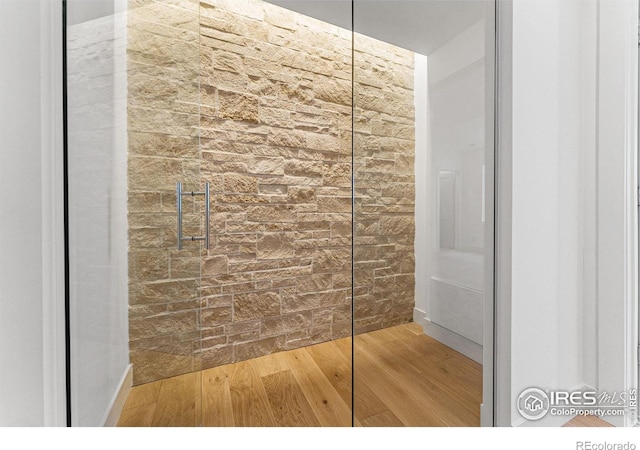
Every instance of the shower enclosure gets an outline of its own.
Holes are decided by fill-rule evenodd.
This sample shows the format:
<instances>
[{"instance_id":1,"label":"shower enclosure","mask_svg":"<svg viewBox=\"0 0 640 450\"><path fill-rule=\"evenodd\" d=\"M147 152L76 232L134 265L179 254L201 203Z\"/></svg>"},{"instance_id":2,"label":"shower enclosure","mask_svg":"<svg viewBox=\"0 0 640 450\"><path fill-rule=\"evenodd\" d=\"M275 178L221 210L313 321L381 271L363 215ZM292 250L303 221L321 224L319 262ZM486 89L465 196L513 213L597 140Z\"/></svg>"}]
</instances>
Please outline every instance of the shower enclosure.
<instances>
[{"instance_id":1,"label":"shower enclosure","mask_svg":"<svg viewBox=\"0 0 640 450\"><path fill-rule=\"evenodd\" d=\"M237 426L478 426L492 424L494 81L495 5L493 1L336 1L318 2L242 0L108 0L93 2L66 0L68 166L70 402L72 425Z\"/></svg>"}]
</instances>

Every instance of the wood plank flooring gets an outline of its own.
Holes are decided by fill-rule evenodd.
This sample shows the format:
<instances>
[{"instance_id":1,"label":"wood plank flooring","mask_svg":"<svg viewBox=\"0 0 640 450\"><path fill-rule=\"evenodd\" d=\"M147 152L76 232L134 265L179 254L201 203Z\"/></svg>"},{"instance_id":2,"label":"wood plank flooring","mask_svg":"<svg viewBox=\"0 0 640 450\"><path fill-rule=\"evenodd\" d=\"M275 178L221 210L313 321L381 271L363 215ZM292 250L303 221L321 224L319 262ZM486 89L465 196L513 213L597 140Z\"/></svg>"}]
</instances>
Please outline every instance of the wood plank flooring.
<instances>
[{"instance_id":1,"label":"wood plank flooring","mask_svg":"<svg viewBox=\"0 0 640 450\"><path fill-rule=\"evenodd\" d=\"M351 426L352 420L352 359L351 338L346 338L163 380L133 388L124 407L118 426L292 426ZM479 426L482 382L482 370L480 365L425 335L419 325L408 324L359 335L355 339L354 379L355 383L355 422L356 426L389 427L414 426Z\"/></svg>"},{"instance_id":2,"label":"wood plank flooring","mask_svg":"<svg viewBox=\"0 0 640 450\"><path fill-rule=\"evenodd\" d=\"M565 427L614 427L614 426L596 416L577 416L562 426Z\"/></svg>"}]
</instances>

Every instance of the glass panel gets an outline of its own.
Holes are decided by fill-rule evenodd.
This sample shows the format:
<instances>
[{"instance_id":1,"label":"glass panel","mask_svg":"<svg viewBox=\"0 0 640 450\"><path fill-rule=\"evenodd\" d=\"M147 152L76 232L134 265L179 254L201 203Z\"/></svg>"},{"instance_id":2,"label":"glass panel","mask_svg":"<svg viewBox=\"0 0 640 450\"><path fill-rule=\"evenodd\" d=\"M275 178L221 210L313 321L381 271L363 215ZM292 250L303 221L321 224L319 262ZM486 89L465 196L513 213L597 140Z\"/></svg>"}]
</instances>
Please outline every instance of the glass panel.
<instances>
[{"instance_id":1,"label":"glass panel","mask_svg":"<svg viewBox=\"0 0 640 450\"><path fill-rule=\"evenodd\" d=\"M336 8L330 0L320 9L295 2L278 2L297 11L257 0L131 0L79 1L68 2L70 207L72 276L72 390L74 425L101 425L130 363L133 371L122 383L133 385L118 424L126 426L239 426L351 426L351 252L352 64L350 2ZM210 185L210 224L202 193ZM194 190L197 195L176 196L178 182L186 195ZM210 232L210 249L198 239ZM178 247L180 231L186 240Z\"/></svg>"},{"instance_id":2,"label":"glass panel","mask_svg":"<svg viewBox=\"0 0 640 450\"><path fill-rule=\"evenodd\" d=\"M201 309L201 271L205 261L206 249L202 240L188 240L204 238L208 225L205 212L206 180L201 177L199 58L199 2L195 0L161 1L137 0L129 1L127 50L128 116L129 242L129 317L130 359L133 366L133 386L147 385L149 389L157 390L158 395L150 425L197 426L201 423L200 413L201 325L204 313ZM176 189L180 182L180 196Z\"/></svg>"},{"instance_id":3,"label":"glass panel","mask_svg":"<svg viewBox=\"0 0 640 450\"><path fill-rule=\"evenodd\" d=\"M182 181L186 190L202 191L204 184L200 176L199 121L199 62L198 2L185 0L173 2L103 0L105 1L67 1L68 118L69 134L69 221L70 225L72 406L73 425L101 426L121 383L137 386L200 370L200 280L202 241L185 242L183 250L177 250L176 184ZM204 235L202 197L184 198L183 231L186 236ZM182 401L192 417L176 424L197 425L199 386L194 375L173 379L172 384L184 386Z\"/></svg>"},{"instance_id":4,"label":"glass panel","mask_svg":"<svg viewBox=\"0 0 640 450\"><path fill-rule=\"evenodd\" d=\"M492 210L484 192L492 192L493 183L484 167L493 167L493 95L494 1L354 1L354 75L354 178L355 209L354 214L354 361L355 421L364 426L479 426L483 390L482 367L484 332L491 342L492 330L484 330L484 304L491 297L492 263Z\"/></svg>"},{"instance_id":5,"label":"glass panel","mask_svg":"<svg viewBox=\"0 0 640 450\"><path fill-rule=\"evenodd\" d=\"M126 90L115 88L126 81L126 56L124 52L126 37L126 20L121 11L116 11L114 2L91 2L71 1L67 3L68 115L70 292L72 386L71 397L72 424L83 426L100 426L107 408L128 365L127 306L127 240L126 121Z\"/></svg>"},{"instance_id":6,"label":"glass panel","mask_svg":"<svg viewBox=\"0 0 640 450\"><path fill-rule=\"evenodd\" d=\"M203 177L213 184L213 243L203 271L203 334L202 410L204 426L351 426L351 288L351 31L303 14L310 12L302 2L222 1L205 0L200 5Z\"/></svg>"}]
</instances>

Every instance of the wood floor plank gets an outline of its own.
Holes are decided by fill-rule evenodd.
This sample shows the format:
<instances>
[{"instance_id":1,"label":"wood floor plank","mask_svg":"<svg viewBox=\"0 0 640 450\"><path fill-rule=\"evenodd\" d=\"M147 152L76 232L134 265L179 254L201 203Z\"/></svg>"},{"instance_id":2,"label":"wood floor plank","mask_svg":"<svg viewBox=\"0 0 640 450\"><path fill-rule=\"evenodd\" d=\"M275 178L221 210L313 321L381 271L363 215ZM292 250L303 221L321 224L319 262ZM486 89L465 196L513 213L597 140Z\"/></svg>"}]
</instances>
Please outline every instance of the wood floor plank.
<instances>
[{"instance_id":1,"label":"wood floor plank","mask_svg":"<svg viewBox=\"0 0 640 450\"><path fill-rule=\"evenodd\" d=\"M352 418L351 410L336 391L312 358L306 349L302 348L282 353L278 353L279 357L284 358L315 414L322 426L340 427L345 426L351 426Z\"/></svg>"},{"instance_id":2,"label":"wood floor plank","mask_svg":"<svg viewBox=\"0 0 640 450\"><path fill-rule=\"evenodd\" d=\"M171 427L192 427L200 424L196 420L197 392L201 389L198 374L194 373L191 373L163 380L162 380L157 402L152 421L152 426Z\"/></svg>"},{"instance_id":3,"label":"wood floor plank","mask_svg":"<svg viewBox=\"0 0 640 450\"><path fill-rule=\"evenodd\" d=\"M404 339L416 336L416 334L407 327L407 325L401 325L397 326L386 328L362 334L362 335L366 335L376 339L377 341L382 342L387 342L392 341L398 339Z\"/></svg>"},{"instance_id":4,"label":"wood floor plank","mask_svg":"<svg viewBox=\"0 0 640 450\"><path fill-rule=\"evenodd\" d=\"M337 340L333 341L335 345L339 348L344 355L344 356L350 360L351 360L352 355L351 354L351 345L352 339L350 338L344 338Z\"/></svg>"},{"instance_id":5,"label":"wood floor plank","mask_svg":"<svg viewBox=\"0 0 640 450\"><path fill-rule=\"evenodd\" d=\"M119 427L148 427L152 426L153 417L156 405L155 403L148 403L143 405L127 408L129 409L123 409L117 425Z\"/></svg>"},{"instance_id":6,"label":"wood floor plank","mask_svg":"<svg viewBox=\"0 0 640 450\"><path fill-rule=\"evenodd\" d=\"M607 422L596 416L577 416L562 426L565 427L613 427L615 426Z\"/></svg>"},{"instance_id":7,"label":"wood floor plank","mask_svg":"<svg viewBox=\"0 0 640 450\"><path fill-rule=\"evenodd\" d=\"M355 417L361 420L370 417L388 410L387 406L376 394L369 386L366 382L367 375L363 373L356 373L354 379L354 390L355 394L353 406Z\"/></svg>"},{"instance_id":8,"label":"wood floor plank","mask_svg":"<svg viewBox=\"0 0 640 450\"><path fill-rule=\"evenodd\" d=\"M339 349L332 341L315 346L306 347L307 351L332 385L335 390L339 393L345 404L350 405L352 401L352 369L350 360L347 360Z\"/></svg>"},{"instance_id":9,"label":"wood floor plank","mask_svg":"<svg viewBox=\"0 0 640 450\"><path fill-rule=\"evenodd\" d=\"M202 408L203 404L202 391L202 371L197 371L199 372L195 372L195 401L194 426L202 426L203 419L202 418Z\"/></svg>"},{"instance_id":10,"label":"wood floor plank","mask_svg":"<svg viewBox=\"0 0 640 450\"><path fill-rule=\"evenodd\" d=\"M135 408L142 406L156 403L160 391L161 381L158 381L150 383L132 387L124 406L123 410Z\"/></svg>"},{"instance_id":11,"label":"wood floor plank","mask_svg":"<svg viewBox=\"0 0 640 450\"><path fill-rule=\"evenodd\" d=\"M287 370L289 370L288 366L277 355L272 354L261 357L252 360L254 369L259 377L263 377Z\"/></svg>"},{"instance_id":12,"label":"wood floor plank","mask_svg":"<svg viewBox=\"0 0 640 450\"><path fill-rule=\"evenodd\" d=\"M422 355L427 356L431 359L448 359L453 358L457 360L464 361L469 367L482 373L482 366L471 359L465 356L440 342L426 335L417 335L412 337L398 341L406 347L410 347Z\"/></svg>"},{"instance_id":13,"label":"wood floor plank","mask_svg":"<svg viewBox=\"0 0 640 450\"><path fill-rule=\"evenodd\" d=\"M276 425L264 387L261 380L257 375L250 361L233 364L225 367L229 375L229 388L231 396L233 414L235 426L242 427L267 427Z\"/></svg>"},{"instance_id":14,"label":"wood floor plank","mask_svg":"<svg viewBox=\"0 0 640 450\"><path fill-rule=\"evenodd\" d=\"M367 375L362 371L354 371L354 391L355 395L353 401L354 412L356 421L368 417L375 415L388 410L387 406L381 401L364 381ZM330 342L331 346L342 356L342 360L351 365L351 338L346 338ZM310 347L306 349L308 351L314 347ZM351 405L351 400L347 403Z\"/></svg>"},{"instance_id":15,"label":"wood floor plank","mask_svg":"<svg viewBox=\"0 0 640 450\"><path fill-rule=\"evenodd\" d=\"M321 425L319 421L305 397L295 378L292 374L290 370L274 373L261 378L275 419L275 425L286 427L316 427Z\"/></svg>"},{"instance_id":16,"label":"wood floor plank","mask_svg":"<svg viewBox=\"0 0 640 450\"><path fill-rule=\"evenodd\" d=\"M395 356L393 348L379 344L375 345L374 337L370 339L362 339L362 343L356 346L356 357L354 370L362 369L368 376L365 382L372 388L375 393L406 426L477 426L479 422L479 410L477 417L456 403L425 375L417 373L403 360Z\"/></svg>"},{"instance_id":17,"label":"wood floor plank","mask_svg":"<svg viewBox=\"0 0 640 450\"><path fill-rule=\"evenodd\" d=\"M443 389L455 400L466 405L470 405L469 410L475 413L477 409L475 405L479 405L482 401L482 369L480 365L456 352L441 353L446 356L422 357L424 353L419 349L424 340L420 335L409 339L405 339L384 344L383 348L393 348L392 357L400 359L406 369L423 376ZM439 342L431 345L445 346ZM474 400L469 403L469 399Z\"/></svg>"},{"instance_id":18,"label":"wood floor plank","mask_svg":"<svg viewBox=\"0 0 640 450\"><path fill-rule=\"evenodd\" d=\"M371 336L358 337L360 345L371 344L384 351L391 356L398 359L417 374L422 374L430 380L449 392L454 399L471 405L467 400L469 396L479 404L482 400L482 367L472 360L427 336L421 335L384 343L378 342Z\"/></svg>"},{"instance_id":19,"label":"wood floor plank","mask_svg":"<svg viewBox=\"0 0 640 450\"><path fill-rule=\"evenodd\" d=\"M413 396L407 397L407 393L397 382L392 375L389 374L377 365L374 358L366 353L361 349L356 349L356 362L354 370L361 370L368 375L356 381L356 390L361 389L365 384L383 402L388 409L392 411L405 426L441 426L442 422L435 412L431 410L424 403L423 399L418 399ZM356 411L358 411L358 405L356 404Z\"/></svg>"},{"instance_id":20,"label":"wood floor plank","mask_svg":"<svg viewBox=\"0 0 640 450\"><path fill-rule=\"evenodd\" d=\"M229 383L229 377L224 366L203 371L202 376L202 422L203 426L212 427L233 427L235 424L233 413L233 408Z\"/></svg>"},{"instance_id":21,"label":"wood floor plank","mask_svg":"<svg viewBox=\"0 0 640 450\"><path fill-rule=\"evenodd\" d=\"M351 366L355 383L355 425L360 426L471 426L479 425L479 410L482 393L482 366L422 333L419 325L404 325L355 336L355 358L352 362L352 338L347 338L168 379L133 388L126 403L118 426L293 426L298 425L351 426ZM587 417L585 421L572 421L566 426L604 426L600 419Z\"/></svg>"},{"instance_id":22,"label":"wood floor plank","mask_svg":"<svg viewBox=\"0 0 640 450\"><path fill-rule=\"evenodd\" d=\"M393 376L398 384L406 390L405 396L412 395L422 399L432 407L443 421L443 426L479 426L480 412L478 403L471 405L467 398L460 394L461 387L452 379L441 382L436 378L437 368L430 365L422 365L418 353L402 354L401 349L397 342L393 341L386 343L377 342L374 336L363 335L358 337L360 344L359 348L372 354L374 359L382 369ZM481 378L478 386L481 388ZM357 359L355 367L357 371Z\"/></svg>"},{"instance_id":23,"label":"wood floor plank","mask_svg":"<svg viewBox=\"0 0 640 450\"><path fill-rule=\"evenodd\" d=\"M412 322L405 325L405 328L413 333L417 335L423 335L424 333L422 325L419 324L414 322Z\"/></svg>"},{"instance_id":24,"label":"wood floor plank","mask_svg":"<svg viewBox=\"0 0 640 450\"><path fill-rule=\"evenodd\" d=\"M391 411L387 410L372 416L366 418L361 420L362 426L369 427L403 427L403 424Z\"/></svg>"},{"instance_id":25,"label":"wood floor plank","mask_svg":"<svg viewBox=\"0 0 640 450\"><path fill-rule=\"evenodd\" d=\"M420 355L422 360L433 362L446 359L458 353L436 340L426 335L416 335L412 333L408 333L401 337L393 339L394 334L389 334L384 340L376 339L375 340L386 345L393 341L393 345L399 343L403 343L405 347L410 347L415 353ZM356 345L360 345L359 340L377 336L368 335L361 335L356 337Z\"/></svg>"},{"instance_id":26,"label":"wood floor plank","mask_svg":"<svg viewBox=\"0 0 640 450\"><path fill-rule=\"evenodd\" d=\"M482 367L473 361L460 359L459 357L452 357L437 363L438 371L433 374L433 378L443 385L456 390L457 393L478 403L482 403Z\"/></svg>"},{"instance_id":27,"label":"wood floor plank","mask_svg":"<svg viewBox=\"0 0 640 450\"><path fill-rule=\"evenodd\" d=\"M435 383L462 406L466 408L473 416L479 415L479 410L482 399L482 369L480 365L432 338L421 333L421 327L414 324L406 324L356 336L355 341L356 349L368 345L373 345L384 354L391 355L396 361L389 361L382 366L398 366L399 362L407 375L419 376L431 383ZM366 383L359 383L363 374L361 370L356 370L356 394L363 391ZM355 409L357 417L364 417L359 414L364 407L360 401L356 401ZM427 391L434 390L427 386ZM475 420L467 425L474 424ZM457 379L462 376L464 380Z\"/></svg>"}]
</instances>

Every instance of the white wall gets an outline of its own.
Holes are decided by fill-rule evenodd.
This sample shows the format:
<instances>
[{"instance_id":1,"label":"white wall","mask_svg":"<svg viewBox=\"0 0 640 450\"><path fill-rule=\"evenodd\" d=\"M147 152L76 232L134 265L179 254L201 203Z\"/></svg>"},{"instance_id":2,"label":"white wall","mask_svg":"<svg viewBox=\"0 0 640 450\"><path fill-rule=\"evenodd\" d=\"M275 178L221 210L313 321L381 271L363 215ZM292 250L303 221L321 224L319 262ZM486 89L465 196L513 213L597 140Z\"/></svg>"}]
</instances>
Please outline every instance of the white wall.
<instances>
[{"instance_id":1,"label":"white wall","mask_svg":"<svg viewBox=\"0 0 640 450\"><path fill-rule=\"evenodd\" d=\"M583 244L583 267L582 316L580 333L583 344L583 353L579 355L583 382L585 386L594 388L598 385L597 378L597 275L598 271L597 256L597 204L596 200L597 186L597 125L597 101L592 101L584 104L582 111L583 125L582 130L584 142L583 147L581 180L582 196L581 204L583 220L582 234ZM598 48L598 36L596 31L598 18L596 1L589 1L584 4L585 24L589 24L591 31L584 33L583 38L582 55L584 66L592 68L584 71L583 98L594 99L597 92L597 51L592 50Z\"/></svg>"},{"instance_id":2,"label":"white wall","mask_svg":"<svg viewBox=\"0 0 640 450\"><path fill-rule=\"evenodd\" d=\"M597 389L611 393L637 388L637 345L638 341L637 278L637 254L638 250L637 229L637 138L638 122L637 107L638 97L637 93L638 49L637 45L638 1L602 1L599 7L599 29L598 43L600 64L597 71L599 108L597 116L598 129L596 155L596 206L597 314ZM615 425L634 425L633 418L628 416L626 422L620 418L605 418Z\"/></svg>"},{"instance_id":3,"label":"white wall","mask_svg":"<svg viewBox=\"0 0 640 450\"><path fill-rule=\"evenodd\" d=\"M416 122L415 135L415 221L416 225L415 244L415 305L414 320L420 324L426 313L429 287L430 259L431 250L433 246L432 228L435 220L431 213L432 207L430 189L432 184L431 177L431 163L429 133L428 100L428 79L427 56L415 54L414 90L415 102L415 118Z\"/></svg>"},{"instance_id":4,"label":"white wall","mask_svg":"<svg viewBox=\"0 0 640 450\"><path fill-rule=\"evenodd\" d=\"M511 173L506 182L512 184L511 249L509 274L511 311L499 305L499 315L511 317L507 328L498 330L498 337L511 333L509 357L499 364L498 387L506 371L510 371L510 399L501 398L499 414L501 425L559 425L568 419L547 417L537 423L525 422L512 406L520 392L527 387L570 390L585 386L610 393L624 391L637 384L635 348L637 344L637 287L635 278L637 246L636 213L637 28L638 4L634 1L521 1L511 3L513 43L506 53L512 63L511 135L502 136L507 145L512 138ZM624 420L604 418L619 426ZM502 414L509 410L510 421Z\"/></svg>"},{"instance_id":5,"label":"white wall","mask_svg":"<svg viewBox=\"0 0 640 450\"><path fill-rule=\"evenodd\" d=\"M486 95L485 90L485 20L478 20L427 56L416 55L415 87L416 123L416 268L417 274L415 320L423 324L426 333L482 363L485 224L483 220L483 166L485 162ZM442 209L441 172L453 174L454 203L451 207L454 217L451 229L441 231L440 216ZM450 233L453 246L441 249L440 238L443 232Z\"/></svg>"},{"instance_id":6,"label":"white wall","mask_svg":"<svg viewBox=\"0 0 640 450\"><path fill-rule=\"evenodd\" d=\"M583 1L522 0L513 2L513 19L512 206L511 347L511 397L513 402L523 389L534 386L546 389L574 389L583 385L582 366L583 338L582 333L583 252L582 211L582 162L585 145L584 132L586 123L583 112L591 110L595 101L595 90L584 84L592 81L593 59L585 57L585 48L596 51L588 37L596 23L587 15L592 12ZM523 420L513 407L511 418L512 425L521 425ZM537 425L552 425L553 421L541 420Z\"/></svg>"},{"instance_id":7,"label":"white wall","mask_svg":"<svg viewBox=\"0 0 640 450\"><path fill-rule=\"evenodd\" d=\"M66 425L64 330L64 271L62 188L62 10L60 1L40 1L6 0L0 2L0 76L0 189L4 193L0 198L0 355L2 362L0 381L0 426ZM111 293L118 292L119 304L84 303L84 312L92 314L76 318L75 341L84 351L85 360L75 359L77 372L84 380L74 386L76 411L74 423L102 425L128 363L126 281L120 279L108 288ZM113 158L114 165L101 168L109 173L111 186L119 186L110 197L101 199L122 212L115 215L112 224L125 232L112 235L124 253L124 268L126 277L126 160L123 154L92 145L88 148L95 152L101 148ZM118 103L121 113L112 115L111 126L127 126L122 112L126 102ZM119 142L121 150L124 136L115 134L104 142ZM116 84L110 89L126 94L126 86ZM85 162L96 161L88 153ZM118 69L124 74L125 67L121 64ZM114 326L104 325L105 319ZM90 95L100 95L97 90Z\"/></svg>"},{"instance_id":8,"label":"white wall","mask_svg":"<svg viewBox=\"0 0 640 450\"><path fill-rule=\"evenodd\" d=\"M457 203L456 213L455 249L482 253L484 248L484 226L481 209L483 204L482 170L485 152L485 37L485 21L480 20L428 55L429 87L429 106L430 136L432 150L433 170L432 192L437 195L438 190L437 175L439 171L457 171L456 189Z\"/></svg>"},{"instance_id":9,"label":"white wall","mask_svg":"<svg viewBox=\"0 0 640 450\"><path fill-rule=\"evenodd\" d=\"M69 193L71 326L72 424L82 426L101 426L106 421L129 366L128 341L127 188L126 30L127 26L126 3L111 0L111 9L115 13L68 26ZM70 13L83 17L100 16L105 3L71 1L68 6Z\"/></svg>"},{"instance_id":10,"label":"white wall","mask_svg":"<svg viewBox=\"0 0 640 450\"><path fill-rule=\"evenodd\" d=\"M62 197L61 82L61 3L57 1L31 1L5 0L0 3L0 113L0 263L0 358L2 365L0 372L0 426L24 426L65 425L63 303Z\"/></svg>"}]
</instances>

